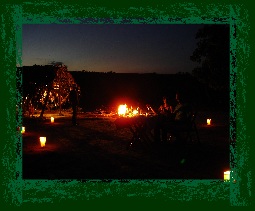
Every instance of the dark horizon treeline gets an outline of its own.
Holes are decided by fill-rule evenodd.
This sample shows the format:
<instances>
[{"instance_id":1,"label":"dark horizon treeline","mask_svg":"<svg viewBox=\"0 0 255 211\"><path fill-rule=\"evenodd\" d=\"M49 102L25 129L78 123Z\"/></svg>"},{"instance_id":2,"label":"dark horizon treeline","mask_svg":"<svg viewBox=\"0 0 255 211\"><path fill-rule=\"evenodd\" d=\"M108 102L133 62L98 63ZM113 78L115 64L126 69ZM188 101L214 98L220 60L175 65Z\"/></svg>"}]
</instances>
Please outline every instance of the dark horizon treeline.
<instances>
[{"instance_id":1,"label":"dark horizon treeline","mask_svg":"<svg viewBox=\"0 0 255 211\"><path fill-rule=\"evenodd\" d=\"M217 109L228 109L229 103L229 92L226 93L214 91L211 89L205 89L205 85L197 81L192 75L187 73L181 74L164 74L148 73L144 74L128 73L99 73L72 71L71 73L81 90L81 94L80 105L86 109L90 110L102 106L115 106L124 103L142 106L149 104L155 107L159 106L162 102L162 97L166 96L170 104L175 104L175 95L177 91L181 91L185 96L186 101L199 109L201 107L209 107ZM205 93L209 91L211 93Z\"/></svg>"},{"instance_id":2,"label":"dark horizon treeline","mask_svg":"<svg viewBox=\"0 0 255 211\"><path fill-rule=\"evenodd\" d=\"M175 91L180 91L184 94L186 99L190 104L199 109L221 109L228 110L229 104L229 91L225 92L219 91L213 91L200 82L189 73L169 74L146 73L142 74L136 73L117 73L109 72L105 73L95 72L69 71L73 78L80 88L80 102L79 106L85 111L89 111L103 107L115 107L120 104L125 103L129 105L142 107L148 104L157 108L162 102L162 97L166 96L170 104L175 104ZM48 66L32 67L28 67L24 66L22 69L22 79L22 93L24 97L26 92L27 93L36 88L34 82L42 84L49 84L54 78L53 70L52 66Z\"/></svg>"}]
</instances>

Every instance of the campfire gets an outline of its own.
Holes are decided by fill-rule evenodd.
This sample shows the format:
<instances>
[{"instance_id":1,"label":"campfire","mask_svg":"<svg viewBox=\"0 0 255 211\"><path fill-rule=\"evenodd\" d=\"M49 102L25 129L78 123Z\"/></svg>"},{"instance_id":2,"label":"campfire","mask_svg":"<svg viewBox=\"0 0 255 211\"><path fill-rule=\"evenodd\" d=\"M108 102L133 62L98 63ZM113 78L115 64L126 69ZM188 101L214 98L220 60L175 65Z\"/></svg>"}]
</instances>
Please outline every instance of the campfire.
<instances>
[{"instance_id":1,"label":"campfire","mask_svg":"<svg viewBox=\"0 0 255 211\"><path fill-rule=\"evenodd\" d=\"M139 107L138 107L135 109L133 109L132 105L129 109L126 104L121 104L123 105L119 105L118 110L118 114L119 116L128 117L132 117L140 114L139 109Z\"/></svg>"},{"instance_id":2,"label":"campfire","mask_svg":"<svg viewBox=\"0 0 255 211\"><path fill-rule=\"evenodd\" d=\"M149 115L154 114L153 111L151 111L150 107L146 107L146 109L141 109L140 107L136 107L134 110L133 106L128 107L127 104L122 104L118 106L118 115L122 117L132 117L140 115L145 115L145 116Z\"/></svg>"},{"instance_id":3,"label":"campfire","mask_svg":"<svg viewBox=\"0 0 255 211\"><path fill-rule=\"evenodd\" d=\"M126 117L124 118L143 116L151 116L156 114L152 111L151 107L148 107L148 105L145 105L141 107L139 105L133 104L122 103L120 104L116 104L113 106L112 107L102 106L91 112L87 112L87 113L91 113L93 115L98 115L108 117Z\"/></svg>"}]
</instances>

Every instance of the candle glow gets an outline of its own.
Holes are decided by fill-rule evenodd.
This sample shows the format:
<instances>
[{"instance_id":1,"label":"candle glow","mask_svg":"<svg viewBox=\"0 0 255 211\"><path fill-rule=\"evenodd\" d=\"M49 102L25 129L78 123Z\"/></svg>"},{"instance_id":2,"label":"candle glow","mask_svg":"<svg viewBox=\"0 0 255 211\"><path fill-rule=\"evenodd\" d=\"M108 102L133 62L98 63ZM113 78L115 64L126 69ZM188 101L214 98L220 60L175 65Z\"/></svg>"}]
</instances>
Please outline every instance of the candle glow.
<instances>
[{"instance_id":1,"label":"candle glow","mask_svg":"<svg viewBox=\"0 0 255 211\"><path fill-rule=\"evenodd\" d=\"M45 147L46 139L46 137L40 137L40 141L41 147Z\"/></svg>"},{"instance_id":2,"label":"candle glow","mask_svg":"<svg viewBox=\"0 0 255 211\"><path fill-rule=\"evenodd\" d=\"M21 132L22 134L25 133L25 127L22 127Z\"/></svg>"},{"instance_id":3,"label":"candle glow","mask_svg":"<svg viewBox=\"0 0 255 211\"><path fill-rule=\"evenodd\" d=\"M230 179L230 171L225 171L224 174L224 179L225 181L229 181Z\"/></svg>"},{"instance_id":4,"label":"candle glow","mask_svg":"<svg viewBox=\"0 0 255 211\"><path fill-rule=\"evenodd\" d=\"M211 125L211 119L207 119L207 125Z\"/></svg>"}]
</instances>

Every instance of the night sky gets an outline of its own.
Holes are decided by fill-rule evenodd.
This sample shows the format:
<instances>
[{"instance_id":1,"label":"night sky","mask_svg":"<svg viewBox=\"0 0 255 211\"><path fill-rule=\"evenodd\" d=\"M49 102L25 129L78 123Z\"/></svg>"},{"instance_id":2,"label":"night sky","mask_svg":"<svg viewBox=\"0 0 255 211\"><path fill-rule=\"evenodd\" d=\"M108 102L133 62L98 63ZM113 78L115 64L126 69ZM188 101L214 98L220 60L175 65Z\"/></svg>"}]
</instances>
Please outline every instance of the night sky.
<instances>
[{"instance_id":1,"label":"night sky","mask_svg":"<svg viewBox=\"0 0 255 211\"><path fill-rule=\"evenodd\" d=\"M97 72L107 72L112 71L118 73L150 73L154 72L162 74L174 74L180 72L191 72L193 68L199 65L189 60L196 46L197 41L195 38L196 32L202 25L187 25L183 24L177 25L164 24L153 25L149 24L139 25L132 24L130 25L124 24L120 25L110 24L74 24L70 25L64 24L59 25L55 24L44 24L30 25L23 25L22 46L22 65L26 66L51 64L55 62L61 62L68 67L68 71L79 71L83 70Z\"/></svg>"}]
</instances>

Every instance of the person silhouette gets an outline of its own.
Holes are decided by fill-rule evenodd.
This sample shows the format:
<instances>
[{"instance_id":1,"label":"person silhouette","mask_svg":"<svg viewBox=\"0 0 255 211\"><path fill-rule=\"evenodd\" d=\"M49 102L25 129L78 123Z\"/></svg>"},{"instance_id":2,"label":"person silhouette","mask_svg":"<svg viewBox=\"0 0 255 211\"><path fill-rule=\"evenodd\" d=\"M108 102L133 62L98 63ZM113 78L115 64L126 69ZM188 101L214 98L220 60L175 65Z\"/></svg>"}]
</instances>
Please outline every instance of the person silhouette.
<instances>
[{"instance_id":1,"label":"person silhouette","mask_svg":"<svg viewBox=\"0 0 255 211\"><path fill-rule=\"evenodd\" d=\"M164 126L169 116L172 112L172 106L168 104L166 95L165 97L164 95L162 99L163 100L163 104L161 105L160 106L157 111L157 115L156 120L157 122L154 129L154 139L156 143L159 143L161 140L161 138L163 142L166 142L167 140L167 131Z\"/></svg>"}]
</instances>

